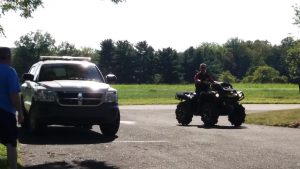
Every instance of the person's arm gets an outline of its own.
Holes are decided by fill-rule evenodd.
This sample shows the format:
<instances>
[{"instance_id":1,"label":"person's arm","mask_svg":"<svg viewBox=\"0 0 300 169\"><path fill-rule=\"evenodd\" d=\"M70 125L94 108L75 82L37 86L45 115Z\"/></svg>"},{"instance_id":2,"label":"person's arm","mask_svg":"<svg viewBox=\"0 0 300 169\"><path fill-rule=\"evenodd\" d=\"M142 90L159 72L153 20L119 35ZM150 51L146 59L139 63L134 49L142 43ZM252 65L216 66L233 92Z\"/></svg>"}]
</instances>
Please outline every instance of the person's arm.
<instances>
[{"instance_id":1,"label":"person's arm","mask_svg":"<svg viewBox=\"0 0 300 169\"><path fill-rule=\"evenodd\" d=\"M20 93L11 93L10 96L11 101L13 105L16 109L18 113L18 123L21 124L23 122L24 118L23 112L21 106L21 100L19 94Z\"/></svg>"},{"instance_id":2,"label":"person's arm","mask_svg":"<svg viewBox=\"0 0 300 169\"><path fill-rule=\"evenodd\" d=\"M215 82L211 75L208 75L209 78L208 78L211 83L215 83Z\"/></svg>"},{"instance_id":3,"label":"person's arm","mask_svg":"<svg viewBox=\"0 0 300 169\"><path fill-rule=\"evenodd\" d=\"M201 81L199 77L200 75L198 72L194 77L194 82L197 84L201 83Z\"/></svg>"},{"instance_id":4,"label":"person's arm","mask_svg":"<svg viewBox=\"0 0 300 169\"><path fill-rule=\"evenodd\" d=\"M12 104L15 108L18 113L17 119L19 124L23 123L24 117L21 105L21 101L19 93L20 93L20 89L19 80L16 71L13 69L12 68L9 72L7 82L9 84L8 91L10 95L10 100Z\"/></svg>"}]
</instances>

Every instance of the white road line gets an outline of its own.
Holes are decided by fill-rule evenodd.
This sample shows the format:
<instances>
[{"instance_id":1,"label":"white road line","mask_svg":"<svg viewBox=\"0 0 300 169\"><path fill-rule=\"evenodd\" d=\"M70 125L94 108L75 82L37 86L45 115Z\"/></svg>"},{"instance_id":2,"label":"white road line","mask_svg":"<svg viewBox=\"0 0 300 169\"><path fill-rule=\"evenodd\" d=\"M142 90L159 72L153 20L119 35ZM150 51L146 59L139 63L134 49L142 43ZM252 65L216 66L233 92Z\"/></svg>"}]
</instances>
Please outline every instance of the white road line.
<instances>
[{"instance_id":1,"label":"white road line","mask_svg":"<svg viewBox=\"0 0 300 169\"><path fill-rule=\"evenodd\" d=\"M130 125L135 125L137 123L134 121L120 121L120 123Z\"/></svg>"},{"instance_id":2,"label":"white road line","mask_svg":"<svg viewBox=\"0 0 300 169\"><path fill-rule=\"evenodd\" d=\"M115 143L169 143L169 141L165 141L161 140L163 141L112 141Z\"/></svg>"}]
</instances>

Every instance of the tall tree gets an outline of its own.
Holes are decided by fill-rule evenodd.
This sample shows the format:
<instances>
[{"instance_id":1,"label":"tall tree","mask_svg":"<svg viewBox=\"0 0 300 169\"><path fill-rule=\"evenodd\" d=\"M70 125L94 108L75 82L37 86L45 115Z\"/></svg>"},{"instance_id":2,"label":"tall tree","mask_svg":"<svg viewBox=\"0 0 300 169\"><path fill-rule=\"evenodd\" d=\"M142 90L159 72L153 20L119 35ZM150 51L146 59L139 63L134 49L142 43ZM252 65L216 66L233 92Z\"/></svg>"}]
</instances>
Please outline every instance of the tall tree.
<instances>
[{"instance_id":1,"label":"tall tree","mask_svg":"<svg viewBox=\"0 0 300 169\"><path fill-rule=\"evenodd\" d=\"M116 47L115 54L116 64L114 68L114 72L115 71L118 78L118 81L122 83L136 83L137 79L136 69L137 65L136 60L136 52L132 44L125 40L126 41L117 41L116 43Z\"/></svg>"},{"instance_id":2,"label":"tall tree","mask_svg":"<svg viewBox=\"0 0 300 169\"><path fill-rule=\"evenodd\" d=\"M142 42L138 42L135 46L137 58L136 63L137 67L136 69L137 79L137 83L148 83L153 82L154 78L155 73L156 75L155 67L157 66L158 62L156 56L154 52L154 50L151 46L150 47L146 41L140 41Z\"/></svg>"},{"instance_id":3,"label":"tall tree","mask_svg":"<svg viewBox=\"0 0 300 169\"><path fill-rule=\"evenodd\" d=\"M300 93L300 41L298 41L293 47L288 50L288 55L287 53L286 61L288 66L289 72L290 77L291 77L293 82L296 83L298 83L299 87L299 95Z\"/></svg>"},{"instance_id":4,"label":"tall tree","mask_svg":"<svg viewBox=\"0 0 300 169\"><path fill-rule=\"evenodd\" d=\"M266 64L274 68L280 72L280 74L285 76L289 77L289 73L288 66L286 61L287 53L288 49L289 49L295 44L295 40L291 37L286 37L281 41L281 45L277 46L276 45L272 47L271 52L272 54L266 58Z\"/></svg>"},{"instance_id":5,"label":"tall tree","mask_svg":"<svg viewBox=\"0 0 300 169\"><path fill-rule=\"evenodd\" d=\"M294 48L289 51L288 50L288 55L287 59L288 65L292 66L293 67L289 68L290 76L293 78L295 78L298 80L294 80L298 83L299 87L299 95L300 93L300 78L296 78L297 77L299 76L298 72L299 71L299 67L298 62L300 61L294 60L298 58L299 60L299 57L297 57L298 53L297 49ZM294 20L296 21L293 23L299 27L300 27L300 7L299 5L295 5L294 7L295 15ZM297 69L295 66L298 66L298 71ZM296 46L299 46L297 42Z\"/></svg>"},{"instance_id":6,"label":"tall tree","mask_svg":"<svg viewBox=\"0 0 300 169\"><path fill-rule=\"evenodd\" d=\"M32 12L36 10L38 7L42 5L42 0L1 0L0 2L0 6L1 10L0 17L1 19L1 16L6 14L9 11L20 11L20 16L26 18L30 17L32 16ZM5 35L3 27L0 24L0 34Z\"/></svg>"},{"instance_id":7,"label":"tall tree","mask_svg":"<svg viewBox=\"0 0 300 169\"><path fill-rule=\"evenodd\" d=\"M162 82L165 83L171 84L172 83L177 83L181 82L182 79L181 68L179 61L179 57L176 51L169 47L170 48L165 48L161 50L158 51L158 54L160 66L160 73L162 77Z\"/></svg>"},{"instance_id":8,"label":"tall tree","mask_svg":"<svg viewBox=\"0 0 300 169\"><path fill-rule=\"evenodd\" d=\"M182 59L182 61L183 77L184 81L189 82L193 82L193 78L199 66L199 64L203 62L203 60L202 56L197 57L196 53L196 49L194 47L190 47L181 54L179 54Z\"/></svg>"},{"instance_id":9,"label":"tall tree","mask_svg":"<svg viewBox=\"0 0 300 169\"><path fill-rule=\"evenodd\" d=\"M75 45L73 44L68 43L70 42L62 42L59 46L55 48L55 51L56 55L63 56L80 56L81 54L80 50L76 49Z\"/></svg>"},{"instance_id":10,"label":"tall tree","mask_svg":"<svg viewBox=\"0 0 300 169\"><path fill-rule=\"evenodd\" d=\"M249 57L250 61L250 67L256 67L266 65L266 61L268 57L271 57L271 50L272 46L268 41L264 41L256 40L254 42L248 41L245 43L246 47L246 55Z\"/></svg>"},{"instance_id":11,"label":"tall tree","mask_svg":"<svg viewBox=\"0 0 300 169\"><path fill-rule=\"evenodd\" d=\"M25 72L29 69L32 64L38 61L40 56L43 55L52 55L53 53L55 41L49 33L43 33L40 31L36 31L38 32L31 32L23 36L21 36L20 40L15 42L16 47L14 55L14 64L16 65L16 69L19 74L21 74Z\"/></svg>"},{"instance_id":12,"label":"tall tree","mask_svg":"<svg viewBox=\"0 0 300 169\"><path fill-rule=\"evenodd\" d=\"M221 59L223 54L222 47L216 44L212 43L203 43L196 49L197 51L197 55L201 57L199 58L202 58L204 63L206 63L208 66L208 70L214 77L215 79L223 70L223 66L221 62ZM198 61L198 64L196 68L198 68L200 63Z\"/></svg>"},{"instance_id":13,"label":"tall tree","mask_svg":"<svg viewBox=\"0 0 300 169\"><path fill-rule=\"evenodd\" d=\"M299 26L300 24L300 6L296 4L297 5L292 6L294 7L295 16L294 17L294 22L295 20L294 24Z\"/></svg>"},{"instance_id":14,"label":"tall tree","mask_svg":"<svg viewBox=\"0 0 300 169\"><path fill-rule=\"evenodd\" d=\"M241 40L237 38L235 38L228 40L224 45L225 49L226 48L227 52L226 56L228 56L230 57L232 62L232 66L229 69L230 72L239 79L242 79L248 70L250 66L250 59L247 53L247 48L245 45L244 41Z\"/></svg>"},{"instance_id":15,"label":"tall tree","mask_svg":"<svg viewBox=\"0 0 300 169\"><path fill-rule=\"evenodd\" d=\"M114 68L117 66L115 53L116 49L114 42L110 39L105 39L107 40L103 40L100 44L100 51L98 51L99 58L98 60L98 64L97 64L100 69L102 69L103 73L105 74L112 73L114 72Z\"/></svg>"},{"instance_id":16,"label":"tall tree","mask_svg":"<svg viewBox=\"0 0 300 169\"><path fill-rule=\"evenodd\" d=\"M293 78L300 78L300 41L297 41L295 45L289 49L287 55L286 60L288 65L289 73L290 77ZM300 81L299 82L300 84Z\"/></svg>"},{"instance_id":17,"label":"tall tree","mask_svg":"<svg viewBox=\"0 0 300 169\"><path fill-rule=\"evenodd\" d=\"M80 52L80 56L86 57L90 57L92 62L96 64L98 63L99 59L98 55L95 49L88 47L84 47L82 48L81 48Z\"/></svg>"}]
</instances>

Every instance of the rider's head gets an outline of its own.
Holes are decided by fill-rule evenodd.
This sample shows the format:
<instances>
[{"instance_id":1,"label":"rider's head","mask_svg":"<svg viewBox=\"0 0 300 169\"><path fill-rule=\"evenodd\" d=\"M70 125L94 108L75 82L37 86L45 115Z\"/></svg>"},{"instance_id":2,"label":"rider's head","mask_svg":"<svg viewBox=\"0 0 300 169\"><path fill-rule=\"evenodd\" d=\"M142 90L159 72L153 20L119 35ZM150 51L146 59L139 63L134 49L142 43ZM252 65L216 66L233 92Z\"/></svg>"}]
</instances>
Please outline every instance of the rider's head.
<instances>
[{"instance_id":1,"label":"rider's head","mask_svg":"<svg viewBox=\"0 0 300 169\"><path fill-rule=\"evenodd\" d=\"M206 72L206 64L205 63L201 63L199 66L199 70L202 72Z\"/></svg>"}]
</instances>

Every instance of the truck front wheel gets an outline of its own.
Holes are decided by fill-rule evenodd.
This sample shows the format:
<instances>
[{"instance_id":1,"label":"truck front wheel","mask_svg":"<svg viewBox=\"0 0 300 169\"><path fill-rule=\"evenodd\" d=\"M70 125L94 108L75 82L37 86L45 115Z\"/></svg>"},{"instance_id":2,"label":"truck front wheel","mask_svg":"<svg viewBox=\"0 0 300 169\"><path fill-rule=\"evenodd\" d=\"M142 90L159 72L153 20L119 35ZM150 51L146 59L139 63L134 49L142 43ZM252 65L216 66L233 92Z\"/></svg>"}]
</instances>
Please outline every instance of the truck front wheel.
<instances>
[{"instance_id":1,"label":"truck front wheel","mask_svg":"<svg viewBox=\"0 0 300 169\"><path fill-rule=\"evenodd\" d=\"M113 121L109 123L103 123L99 125L100 127L100 129L103 135L108 136L112 136L116 135L117 131L118 132L120 124L120 113L118 109L117 112L118 110L117 114L117 118Z\"/></svg>"}]
</instances>

